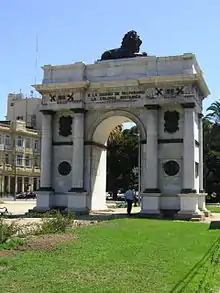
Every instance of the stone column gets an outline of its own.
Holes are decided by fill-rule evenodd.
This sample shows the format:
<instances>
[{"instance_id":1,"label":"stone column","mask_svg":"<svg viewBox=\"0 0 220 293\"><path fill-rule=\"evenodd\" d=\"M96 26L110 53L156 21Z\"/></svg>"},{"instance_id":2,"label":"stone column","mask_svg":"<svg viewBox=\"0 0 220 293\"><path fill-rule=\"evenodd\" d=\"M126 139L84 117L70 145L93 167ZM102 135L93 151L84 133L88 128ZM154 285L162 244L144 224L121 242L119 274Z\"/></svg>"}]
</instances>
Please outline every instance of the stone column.
<instances>
[{"instance_id":1,"label":"stone column","mask_svg":"<svg viewBox=\"0 0 220 293\"><path fill-rule=\"evenodd\" d=\"M51 171L52 165L52 111L42 111L42 118L41 149L41 163L40 186L40 190L45 191L52 191Z\"/></svg>"},{"instance_id":2,"label":"stone column","mask_svg":"<svg viewBox=\"0 0 220 293\"><path fill-rule=\"evenodd\" d=\"M183 161L182 184L182 191L180 197L180 210L177 216L182 219L189 219L195 217L201 217L201 212L199 209L199 196L196 192L195 187L195 134L194 129L195 125L195 103L183 103L182 106L184 110L183 143Z\"/></svg>"},{"instance_id":3,"label":"stone column","mask_svg":"<svg viewBox=\"0 0 220 293\"><path fill-rule=\"evenodd\" d=\"M199 192L202 193L204 192L203 187L203 122L202 117L203 119L203 114L199 113L201 114L198 114L199 131Z\"/></svg>"},{"instance_id":4,"label":"stone column","mask_svg":"<svg viewBox=\"0 0 220 293\"><path fill-rule=\"evenodd\" d=\"M201 113L199 114L198 115L199 133L199 194L199 199L198 206L201 211L205 212L205 215L209 216L209 213L206 207L205 195L203 187L203 148L203 114Z\"/></svg>"},{"instance_id":5,"label":"stone column","mask_svg":"<svg viewBox=\"0 0 220 293\"><path fill-rule=\"evenodd\" d=\"M8 187L9 191L9 194L13 193L11 191L11 176L8 176L8 183L9 189Z\"/></svg>"},{"instance_id":6,"label":"stone column","mask_svg":"<svg viewBox=\"0 0 220 293\"><path fill-rule=\"evenodd\" d=\"M43 212L49 210L52 206L53 204L51 195L53 194L52 181L51 168L52 170L52 119L53 111L49 111L44 110L46 111L41 111L42 113L42 121L41 144L41 166L40 183L40 187L38 192L37 193L37 202L36 211Z\"/></svg>"},{"instance_id":7,"label":"stone column","mask_svg":"<svg viewBox=\"0 0 220 293\"><path fill-rule=\"evenodd\" d=\"M25 182L24 178L26 177L22 176L21 175L22 183L22 192L26 191L25 190L24 182Z\"/></svg>"},{"instance_id":8,"label":"stone column","mask_svg":"<svg viewBox=\"0 0 220 293\"><path fill-rule=\"evenodd\" d=\"M68 196L68 210L81 211L85 210L87 206L86 198L86 194L84 188L84 116L85 110L80 108L78 109L71 109L74 113L73 122L73 137L72 160L72 187L69 191Z\"/></svg>"},{"instance_id":9,"label":"stone column","mask_svg":"<svg viewBox=\"0 0 220 293\"><path fill-rule=\"evenodd\" d=\"M72 160L72 187L69 192L83 192L84 190L84 182L83 178L84 170L84 109L74 109L73 112L74 112L73 123L73 139Z\"/></svg>"},{"instance_id":10,"label":"stone column","mask_svg":"<svg viewBox=\"0 0 220 293\"><path fill-rule=\"evenodd\" d=\"M181 105L184 109L184 124L183 129L184 127L183 134L183 164L182 193L196 193L195 186L195 135L194 131L195 115L195 109L194 111L195 104L193 103L188 103L184 104Z\"/></svg>"},{"instance_id":11,"label":"stone column","mask_svg":"<svg viewBox=\"0 0 220 293\"><path fill-rule=\"evenodd\" d=\"M159 203L160 191L158 187L158 115L159 105L145 105L146 110L147 108L146 115L147 142L145 156L146 156L145 160L145 164L144 178L142 177L144 180L145 188L144 192L142 196L142 213L149 214L160 214L159 207Z\"/></svg>"}]
</instances>

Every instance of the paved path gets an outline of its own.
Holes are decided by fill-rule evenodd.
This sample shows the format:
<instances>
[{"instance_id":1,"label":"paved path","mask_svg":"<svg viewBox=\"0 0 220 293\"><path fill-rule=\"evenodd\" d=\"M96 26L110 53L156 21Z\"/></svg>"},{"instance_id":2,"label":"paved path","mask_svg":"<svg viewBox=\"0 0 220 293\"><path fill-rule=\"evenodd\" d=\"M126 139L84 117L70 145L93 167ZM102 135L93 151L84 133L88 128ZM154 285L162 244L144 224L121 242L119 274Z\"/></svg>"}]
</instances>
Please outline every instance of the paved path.
<instances>
[{"instance_id":1,"label":"paved path","mask_svg":"<svg viewBox=\"0 0 220 293\"><path fill-rule=\"evenodd\" d=\"M8 211L13 215L21 215L27 213L29 209L34 209L32 208L36 206L36 202L34 201L30 202L30 201L23 202L13 201L5 201L4 203L0 204L0 207L7 207Z\"/></svg>"},{"instance_id":2,"label":"paved path","mask_svg":"<svg viewBox=\"0 0 220 293\"><path fill-rule=\"evenodd\" d=\"M0 204L0 207L7 207L8 211L13 215L23 215L28 212L29 209L33 209L36 205L36 201L34 200L20 201L6 201L5 202ZM123 214L126 215L126 208L110 208L110 209L106 211L102 211L92 212L90 216L88 214L88 217L92 216L103 217L103 220L106 217L113 215L119 215L123 216ZM203 222L208 223L212 221L220 221L220 213L213 213L211 217L206 218ZM140 207L133 207L132 212L132 213L136 214L140 212ZM23 221L27 220L28 222L37 221L32 218L30 219L23 219ZM36 220L39 221L39 219Z\"/></svg>"}]
</instances>

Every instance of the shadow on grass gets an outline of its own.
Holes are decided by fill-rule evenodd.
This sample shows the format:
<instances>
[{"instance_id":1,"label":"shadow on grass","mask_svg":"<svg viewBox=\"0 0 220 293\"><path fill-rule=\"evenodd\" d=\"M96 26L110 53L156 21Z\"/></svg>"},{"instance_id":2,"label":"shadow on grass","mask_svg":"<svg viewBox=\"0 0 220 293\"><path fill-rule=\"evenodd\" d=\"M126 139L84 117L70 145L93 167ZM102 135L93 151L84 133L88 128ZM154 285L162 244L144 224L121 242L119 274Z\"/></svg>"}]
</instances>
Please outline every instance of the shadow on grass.
<instances>
[{"instance_id":1,"label":"shadow on grass","mask_svg":"<svg viewBox=\"0 0 220 293\"><path fill-rule=\"evenodd\" d=\"M183 279L178 282L170 292L171 293L183 293L184 291L196 275L201 268L212 258L213 253L218 246L220 241L220 237L218 237L213 243L212 245L200 261L198 261L190 271L185 275ZM201 278L201 281L205 281L206 273L204 277L203 275ZM200 288L195 288L195 293L201 291L196 291ZM202 283L198 283L198 286L202 285L200 284Z\"/></svg>"}]
</instances>

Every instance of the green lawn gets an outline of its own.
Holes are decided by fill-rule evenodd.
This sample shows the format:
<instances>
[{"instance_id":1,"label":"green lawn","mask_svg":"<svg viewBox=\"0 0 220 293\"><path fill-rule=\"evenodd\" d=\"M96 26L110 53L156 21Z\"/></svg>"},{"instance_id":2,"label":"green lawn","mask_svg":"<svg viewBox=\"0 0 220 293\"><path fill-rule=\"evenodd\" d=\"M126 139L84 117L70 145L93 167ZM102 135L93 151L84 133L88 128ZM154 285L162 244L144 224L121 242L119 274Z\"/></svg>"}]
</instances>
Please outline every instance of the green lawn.
<instances>
[{"instance_id":1,"label":"green lawn","mask_svg":"<svg viewBox=\"0 0 220 293\"><path fill-rule=\"evenodd\" d=\"M1 258L0 265L9 266L7 270L0 271L0 292L43 293L94 293L164 293L191 293L214 292L209 290L204 290L204 286L220 288L220 263L219 230L208 230L209 225L200 223L184 222L161 221L142 219L122 219L103 223L98 226L76 228L77 240L71 243L63 243L58 245L58 250L50 252L31 251ZM200 283L203 287L199 288Z\"/></svg>"},{"instance_id":2,"label":"green lawn","mask_svg":"<svg viewBox=\"0 0 220 293\"><path fill-rule=\"evenodd\" d=\"M209 206L208 204L207 208L208 210L214 213L220 213L220 205L216 206L218 205L214 206Z\"/></svg>"}]
</instances>

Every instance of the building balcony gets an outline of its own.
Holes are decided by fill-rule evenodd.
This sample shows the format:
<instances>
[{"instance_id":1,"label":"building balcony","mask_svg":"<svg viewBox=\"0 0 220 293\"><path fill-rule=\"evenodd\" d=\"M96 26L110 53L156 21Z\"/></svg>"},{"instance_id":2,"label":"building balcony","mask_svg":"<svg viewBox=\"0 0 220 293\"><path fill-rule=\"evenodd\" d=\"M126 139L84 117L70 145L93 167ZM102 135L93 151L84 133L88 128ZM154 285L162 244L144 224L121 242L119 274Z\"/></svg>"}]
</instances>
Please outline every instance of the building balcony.
<instances>
[{"instance_id":1,"label":"building balcony","mask_svg":"<svg viewBox=\"0 0 220 293\"><path fill-rule=\"evenodd\" d=\"M0 169L1 167L1 170L9 171L12 171L12 165L10 164L4 164L6 165L1 165Z\"/></svg>"},{"instance_id":2,"label":"building balcony","mask_svg":"<svg viewBox=\"0 0 220 293\"><path fill-rule=\"evenodd\" d=\"M35 173L40 173L40 167L36 167L35 165L34 170Z\"/></svg>"},{"instance_id":3,"label":"building balcony","mask_svg":"<svg viewBox=\"0 0 220 293\"><path fill-rule=\"evenodd\" d=\"M26 153L28 153L32 154L33 153L33 149L31 148L26 148Z\"/></svg>"},{"instance_id":4,"label":"building balcony","mask_svg":"<svg viewBox=\"0 0 220 293\"><path fill-rule=\"evenodd\" d=\"M7 150L11 150L12 149L12 145L4 145L4 149Z\"/></svg>"},{"instance_id":5,"label":"building balcony","mask_svg":"<svg viewBox=\"0 0 220 293\"><path fill-rule=\"evenodd\" d=\"M16 167L16 171L24 171L24 169L25 167L21 165L17 165Z\"/></svg>"},{"instance_id":6,"label":"building balcony","mask_svg":"<svg viewBox=\"0 0 220 293\"><path fill-rule=\"evenodd\" d=\"M40 149L33 149L33 152L39 154L40 154Z\"/></svg>"},{"instance_id":7,"label":"building balcony","mask_svg":"<svg viewBox=\"0 0 220 293\"><path fill-rule=\"evenodd\" d=\"M16 151L19 152L24 152L24 147L22 146L16 146Z\"/></svg>"}]
</instances>

